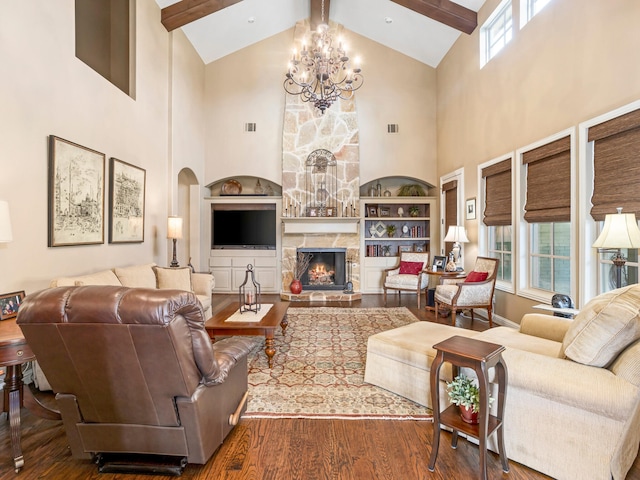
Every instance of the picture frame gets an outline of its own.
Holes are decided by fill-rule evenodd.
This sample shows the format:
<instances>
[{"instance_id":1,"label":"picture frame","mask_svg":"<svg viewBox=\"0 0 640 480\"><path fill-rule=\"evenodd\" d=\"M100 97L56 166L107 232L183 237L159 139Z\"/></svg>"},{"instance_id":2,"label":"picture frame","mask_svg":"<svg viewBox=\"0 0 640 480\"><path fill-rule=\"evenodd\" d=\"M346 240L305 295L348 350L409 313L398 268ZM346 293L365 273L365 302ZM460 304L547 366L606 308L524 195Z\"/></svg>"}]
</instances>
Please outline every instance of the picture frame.
<instances>
[{"instance_id":1,"label":"picture frame","mask_svg":"<svg viewBox=\"0 0 640 480\"><path fill-rule=\"evenodd\" d=\"M368 209L368 216L371 217L378 217L378 210L377 206L369 206Z\"/></svg>"},{"instance_id":2,"label":"picture frame","mask_svg":"<svg viewBox=\"0 0 640 480\"><path fill-rule=\"evenodd\" d=\"M399 245L398 247L398 251L399 253L406 252L413 252L412 245Z\"/></svg>"},{"instance_id":3,"label":"picture frame","mask_svg":"<svg viewBox=\"0 0 640 480\"><path fill-rule=\"evenodd\" d=\"M50 134L49 140L48 205L48 247L100 244L104 243L105 154L74 143Z\"/></svg>"},{"instance_id":4,"label":"picture frame","mask_svg":"<svg viewBox=\"0 0 640 480\"><path fill-rule=\"evenodd\" d=\"M382 217L389 217L391 212L390 207L380 207L379 210L379 216Z\"/></svg>"},{"instance_id":5,"label":"picture frame","mask_svg":"<svg viewBox=\"0 0 640 480\"><path fill-rule=\"evenodd\" d=\"M318 211L317 207L308 207L307 210L307 216L310 217L317 217L318 215Z\"/></svg>"},{"instance_id":6,"label":"picture frame","mask_svg":"<svg viewBox=\"0 0 640 480\"><path fill-rule=\"evenodd\" d=\"M474 196L473 198L467 199L466 202L466 218L467 220L471 220L476 219L476 199Z\"/></svg>"},{"instance_id":7,"label":"picture frame","mask_svg":"<svg viewBox=\"0 0 640 480\"><path fill-rule=\"evenodd\" d=\"M336 215L336 209L332 207L327 207L325 211L327 217L335 217Z\"/></svg>"},{"instance_id":8,"label":"picture frame","mask_svg":"<svg viewBox=\"0 0 640 480\"><path fill-rule=\"evenodd\" d=\"M144 243L145 198L146 178L146 170L113 157L110 159L109 182L109 243Z\"/></svg>"},{"instance_id":9,"label":"picture frame","mask_svg":"<svg viewBox=\"0 0 640 480\"><path fill-rule=\"evenodd\" d=\"M433 259L433 266L436 267L436 271L444 271L444 269L446 265L447 258L444 256L434 256Z\"/></svg>"},{"instance_id":10,"label":"picture frame","mask_svg":"<svg viewBox=\"0 0 640 480\"><path fill-rule=\"evenodd\" d=\"M17 317L18 310L25 296L25 291L17 291L0 295L0 321L9 319Z\"/></svg>"}]
</instances>

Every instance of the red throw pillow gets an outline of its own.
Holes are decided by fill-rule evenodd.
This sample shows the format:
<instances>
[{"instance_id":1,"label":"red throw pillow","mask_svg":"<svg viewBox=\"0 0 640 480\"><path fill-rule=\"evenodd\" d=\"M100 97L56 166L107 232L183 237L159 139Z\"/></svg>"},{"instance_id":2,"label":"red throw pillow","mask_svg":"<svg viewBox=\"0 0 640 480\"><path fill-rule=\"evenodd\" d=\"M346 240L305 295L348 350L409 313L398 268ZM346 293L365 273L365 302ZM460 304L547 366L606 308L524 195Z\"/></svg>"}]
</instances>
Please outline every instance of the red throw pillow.
<instances>
[{"instance_id":1,"label":"red throw pillow","mask_svg":"<svg viewBox=\"0 0 640 480\"><path fill-rule=\"evenodd\" d=\"M400 264L399 274L412 274L417 275L421 271L423 266L423 262L413 262L401 261Z\"/></svg>"},{"instance_id":2,"label":"red throw pillow","mask_svg":"<svg viewBox=\"0 0 640 480\"><path fill-rule=\"evenodd\" d=\"M465 280L465 283L474 283L481 282L486 280L488 276L488 272L484 272L470 271Z\"/></svg>"}]
</instances>

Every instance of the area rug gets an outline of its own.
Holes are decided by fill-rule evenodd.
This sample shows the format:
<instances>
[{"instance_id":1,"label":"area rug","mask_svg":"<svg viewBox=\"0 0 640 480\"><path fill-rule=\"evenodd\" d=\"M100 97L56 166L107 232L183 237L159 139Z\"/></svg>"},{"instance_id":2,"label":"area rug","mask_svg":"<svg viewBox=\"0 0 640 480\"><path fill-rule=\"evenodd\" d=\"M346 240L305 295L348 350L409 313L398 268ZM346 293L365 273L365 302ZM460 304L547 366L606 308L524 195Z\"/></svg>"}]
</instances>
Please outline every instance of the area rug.
<instances>
[{"instance_id":1,"label":"area rug","mask_svg":"<svg viewBox=\"0 0 640 480\"><path fill-rule=\"evenodd\" d=\"M279 328L275 337L276 349L272 369L268 368L263 339L251 353L249 359L249 398L247 411L243 418L292 418L399 419L432 420L431 410L398 395L364 382L367 339L371 335L417 321L416 317L406 308L347 308L318 307L314 308L289 308L288 313L289 324L283 337Z\"/></svg>"}]
</instances>

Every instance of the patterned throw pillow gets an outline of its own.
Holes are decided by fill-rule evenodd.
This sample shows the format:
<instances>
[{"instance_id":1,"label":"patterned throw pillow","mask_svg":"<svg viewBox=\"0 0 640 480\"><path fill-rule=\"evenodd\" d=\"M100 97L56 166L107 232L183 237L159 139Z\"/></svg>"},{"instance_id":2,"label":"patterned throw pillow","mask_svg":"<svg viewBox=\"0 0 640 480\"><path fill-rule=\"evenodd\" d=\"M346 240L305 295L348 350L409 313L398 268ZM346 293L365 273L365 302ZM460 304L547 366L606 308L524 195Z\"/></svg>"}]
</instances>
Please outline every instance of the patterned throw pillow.
<instances>
[{"instance_id":1,"label":"patterned throw pillow","mask_svg":"<svg viewBox=\"0 0 640 480\"><path fill-rule=\"evenodd\" d=\"M422 270L423 262L413 262L401 261L400 264L399 274L411 274L416 275Z\"/></svg>"},{"instance_id":2,"label":"patterned throw pillow","mask_svg":"<svg viewBox=\"0 0 640 480\"><path fill-rule=\"evenodd\" d=\"M482 282L486 280L488 276L488 272L484 272L470 271L465 280L465 283L473 283Z\"/></svg>"}]
</instances>

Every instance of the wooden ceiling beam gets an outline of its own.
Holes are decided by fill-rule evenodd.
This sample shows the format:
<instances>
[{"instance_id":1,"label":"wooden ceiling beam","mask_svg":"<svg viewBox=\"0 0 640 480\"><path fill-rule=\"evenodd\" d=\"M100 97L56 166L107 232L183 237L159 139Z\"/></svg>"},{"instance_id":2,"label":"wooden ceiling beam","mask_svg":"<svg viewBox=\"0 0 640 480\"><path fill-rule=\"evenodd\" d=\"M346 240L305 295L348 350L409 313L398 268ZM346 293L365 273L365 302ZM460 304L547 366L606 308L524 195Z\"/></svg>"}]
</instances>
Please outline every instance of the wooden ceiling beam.
<instances>
[{"instance_id":1,"label":"wooden ceiling beam","mask_svg":"<svg viewBox=\"0 0 640 480\"><path fill-rule=\"evenodd\" d=\"M313 31L317 29L318 25L322 23L322 0L310 0L311 7L310 24L310 29ZM324 23L329 23L330 0L324 0Z\"/></svg>"},{"instance_id":2,"label":"wooden ceiling beam","mask_svg":"<svg viewBox=\"0 0 640 480\"><path fill-rule=\"evenodd\" d=\"M430 18L467 34L471 34L477 26L477 13L449 0L392 0L393 2Z\"/></svg>"},{"instance_id":3,"label":"wooden ceiling beam","mask_svg":"<svg viewBox=\"0 0 640 480\"><path fill-rule=\"evenodd\" d=\"M182 0L174 4L166 7L161 10L161 22L169 32L174 30L194 21L216 12L234 4L238 3L243 0Z\"/></svg>"}]
</instances>

